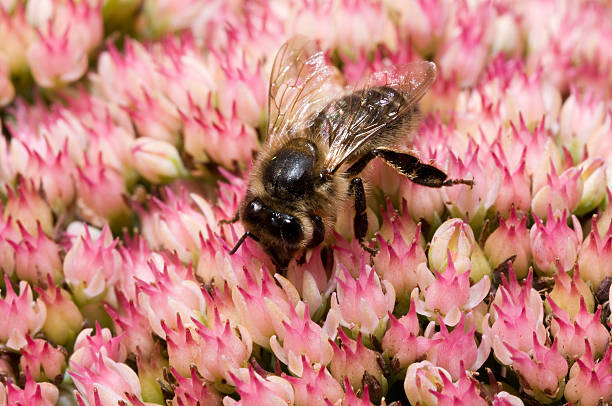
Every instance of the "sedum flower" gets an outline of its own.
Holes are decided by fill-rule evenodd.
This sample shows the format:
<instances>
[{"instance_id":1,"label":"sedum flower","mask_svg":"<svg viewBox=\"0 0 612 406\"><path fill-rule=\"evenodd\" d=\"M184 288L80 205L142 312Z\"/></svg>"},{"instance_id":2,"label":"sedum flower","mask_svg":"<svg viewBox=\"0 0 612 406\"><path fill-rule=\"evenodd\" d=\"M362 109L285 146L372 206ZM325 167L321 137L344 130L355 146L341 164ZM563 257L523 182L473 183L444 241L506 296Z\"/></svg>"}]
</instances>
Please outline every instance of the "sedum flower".
<instances>
[{"instance_id":1,"label":"sedum flower","mask_svg":"<svg viewBox=\"0 0 612 406\"><path fill-rule=\"evenodd\" d=\"M476 285L470 286L469 272L458 273L454 267L454 263L451 259L443 273L434 270L433 274L424 264L418 266L417 271L419 287L413 290L411 297L415 304L417 313L424 315L430 319L434 319L437 315L441 316L444 324L452 327L457 325L461 320L463 313L479 312L478 306L488 294L490 287L490 278L485 275Z\"/></svg>"},{"instance_id":2,"label":"sedum flower","mask_svg":"<svg viewBox=\"0 0 612 406\"><path fill-rule=\"evenodd\" d=\"M558 352L568 359L572 360L581 357L585 352L585 342L588 342L595 357L602 356L609 341L610 334L601 322L601 306L593 315L588 311L585 304L584 299L580 299L580 310L572 319L568 313L562 309L549 297L547 302L551 307L553 315L553 319L551 322L551 333L558 345Z\"/></svg>"},{"instance_id":3,"label":"sedum flower","mask_svg":"<svg viewBox=\"0 0 612 406\"><path fill-rule=\"evenodd\" d=\"M50 208L35 185L33 181L25 181L19 183L15 193L11 188L7 186L8 199L4 207L3 214L5 222L10 216L16 225L19 222L28 233L33 236L37 236L39 225L43 232L50 236L53 228L53 216Z\"/></svg>"},{"instance_id":4,"label":"sedum flower","mask_svg":"<svg viewBox=\"0 0 612 406\"><path fill-rule=\"evenodd\" d=\"M87 367L95 362L95 357L100 354L116 362L125 362L127 355L126 347L122 343L120 337L113 337L111 331L107 328L101 328L96 320L95 334L93 328L88 328L81 330L75 341L72 354L69 361L70 367L74 369L78 366Z\"/></svg>"},{"instance_id":5,"label":"sedum flower","mask_svg":"<svg viewBox=\"0 0 612 406\"><path fill-rule=\"evenodd\" d=\"M583 215L593 210L600 205L606 196L607 174L608 170L606 162L599 158L589 158L579 164L578 168L581 172L581 178L583 185L582 192L578 206L574 212L578 215Z\"/></svg>"},{"instance_id":6,"label":"sedum flower","mask_svg":"<svg viewBox=\"0 0 612 406\"><path fill-rule=\"evenodd\" d=\"M436 391L431 391L437 400L436 405L460 405L465 403L477 406L484 406L488 404L484 399L480 397L480 393L478 388L474 379L468 376L464 369L460 377L456 382L452 382L450 378L443 374L440 375L443 385L441 389Z\"/></svg>"},{"instance_id":7,"label":"sedum flower","mask_svg":"<svg viewBox=\"0 0 612 406\"><path fill-rule=\"evenodd\" d=\"M568 313L572 319L579 311L581 301L584 301L588 311L592 312L595 306L593 293L580 276L579 268L576 266L571 277L569 273L563 272L559 264L558 271L554 278L554 285L548 296L553 299L557 305Z\"/></svg>"},{"instance_id":8,"label":"sedum flower","mask_svg":"<svg viewBox=\"0 0 612 406\"><path fill-rule=\"evenodd\" d=\"M404 389L409 401L411 405L435 406L439 403L435 394L441 390L448 382L452 384L450 374L443 368L437 366L429 361L413 362L408 368L404 382Z\"/></svg>"},{"instance_id":9,"label":"sedum flower","mask_svg":"<svg viewBox=\"0 0 612 406\"><path fill-rule=\"evenodd\" d=\"M4 39L0 45L0 53L6 60L7 65L8 63L7 79L10 75L8 73L18 75L27 73L28 65L26 58L26 52L30 43L34 42L36 34L32 26L26 20L25 8L19 2L12 12L0 6L0 37Z\"/></svg>"},{"instance_id":10,"label":"sedum flower","mask_svg":"<svg viewBox=\"0 0 612 406\"><path fill-rule=\"evenodd\" d=\"M550 207L554 213L560 211L566 211L573 212L578 208L583 192L583 180L581 176L582 171L578 168L574 167L568 169L559 175L557 175L554 165L550 164L550 173L547 174L547 183L537 190L532 199L531 204L532 214L540 218L546 218Z\"/></svg>"},{"instance_id":11,"label":"sedum flower","mask_svg":"<svg viewBox=\"0 0 612 406\"><path fill-rule=\"evenodd\" d=\"M101 353L92 353L92 360L93 362L87 365L76 365L72 367L69 372L74 382L76 388L75 395L80 404L95 406L115 406L121 401L128 403L128 395L134 395L140 397L141 389L137 374L127 365L123 363L114 361Z\"/></svg>"},{"instance_id":12,"label":"sedum flower","mask_svg":"<svg viewBox=\"0 0 612 406\"><path fill-rule=\"evenodd\" d=\"M223 398L223 406L243 406L257 404L276 406L285 406L294 404L294 392L290 383L284 379L280 377L272 375L264 377L255 372L250 365L248 369L244 368L238 369L231 373L232 381L236 387L236 391L240 397L239 402L227 396Z\"/></svg>"},{"instance_id":13,"label":"sedum flower","mask_svg":"<svg viewBox=\"0 0 612 406\"><path fill-rule=\"evenodd\" d=\"M451 218L444 222L441 226L437 228L432 238L428 252L428 263L431 268L443 271L448 265L448 263L452 261L456 271L461 274L471 268L471 264L470 259L476 245L474 234L471 227L461 219Z\"/></svg>"},{"instance_id":14,"label":"sedum flower","mask_svg":"<svg viewBox=\"0 0 612 406\"><path fill-rule=\"evenodd\" d=\"M120 269L122 265L121 257L116 248L119 239L113 240L110 230L106 224L97 238L92 237L87 228L85 237L78 238L66 254L63 265L63 270L66 281L70 287L76 302L82 306L86 303L102 300L109 292L109 288L113 287L121 276Z\"/></svg>"},{"instance_id":15,"label":"sedum flower","mask_svg":"<svg viewBox=\"0 0 612 406\"><path fill-rule=\"evenodd\" d=\"M32 290L26 281L19 282L19 296L14 290L8 277L4 275L5 294L4 298L0 298L0 312L3 316L0 320L0 342L4 344L11 349L18 350L27 344L26 335L33 335L40 331L44 324L47 314L47 310L43 301L39 298L34 302Z\"/></svg>"},{"instance_id":16,"label":"sedum flower","mask_svg":"<svg viewBox=\"0 0 612 406\"><path fill-rule=\"evenodd\" d=\"M422 357L429 349L437 343L437 340L431 340L420 333L420 328L415 305L411 302L409 313L398 319L390 313L389 318L389 326L382 339L382 346L385 355L388 355L392 360L398 364L401 369L407 368L411 364Z\"/></svg>"},{"instance_id":17,"label":"sedum flower","mask_svg":"<svg viewBox=\"0 0 612 406\"><path fill-rule=\"evenodd\" d=\"M174 146L168 142L147 137L140 137L133 142L132 151L132 157L136 168L145 179L153 183L164 183L186 175L186 171L178 152Z\"/></svg>"},{"instance_id":18,"label":"sedum flower","mask_svg":"<svg viewBox=\"0 0 612 406\"><path fill-rule=\"evenodd\" d=\"M86 156L84 166L77 169L78 175L77 187L78 203L81 212L86 220L99 227L108 221L112 224L122 224L129 215L129 209L124 200L124 195L127 195L127 191L125 181L121 174L115 170L104 165L100 154L97 161L90 161Z\"/></svg>"},{"instance_id":19,"label":"sedum flower","mask_svg":"<svg viewBox=\"0 0 612 406\"><path fill-rule=\"evenodd\" d=\"M502 273L502 285L498 289L491 305L492 324L489 328L488 322L483 325L483 334L490 339L495 357L504 365L512 365L511 354L508 349L508 345L517 350L526 353L533 349L533 333L537 338L539 343L544 343L547 338L547 334L544 322L544 308L542 300L536 290L532 288L533 274L531 269L521 286L518 282L515 273L510 264L509 281Z\"/></svg>"},{"instance_id":20,"label":"sedum flower","mask_svg":"<svg viewBox=\"0 0 612 406\"><path fill-rule=\"evenodd\" d=\"M294 402L295 406L308 406L314 404L324 404L326 401L334 405L343 398L344 394L343 388L337 380L333 378L329 371L324 365L312 366L306 357L302 355L302 373L298 376L291 376L283 374L283 378L287 380L292 385L294 392Z\"/></svg>"},{"instance_id":21,"label":"sedum flower","mask_svg":"<svg viewBox=\"0 0 612 406\"><path fill-rule=\"evenodd\" d=\"M39 298L45 306L46 310L46 317L42 327L42 331L50 340L56 344L68 347L73 341L79 332L83 325L83 317L79 309L73 300L69 292L57 286L49 276L47 287L43 289L39 287L35 288Z\"/></svg>"},{"instance_id":22,"label":"sedum flower","mask_svg":"<svg viewBox=\"0 0 612 406\"><path fill-rule=\"evenodd\" d=\"M374 268L379 277L392 285L398 302L403 303L407 301L411 292L417 285L417 275L416 270L418 265L427 261L421 242L421 227L419 223L413 235L412 241L409 244L403 237L400 230L399 222L392 222L393 238L388 241L379 233L378 235L379 251L374 260ZM396 272L399 268L402 272Z\"/></svg>"},{"instance_id":23,"label":"sedum flower","mask_svg":"<svg viewBox=\"0 0 612 406\"><path fill-rule=\"evenodd\" d=\"M53 346L47 341L43 339L36 339L26 336L27 344L19 350L21 355L20 362L20 368L22 372L28 371L33 379L37 381L48 380L56 383L63 381L63 373L66 366L66 350L62 347L57 348Z\"/></svg>"},{"instance_id":24,"label":"sedum flower","mask_svg":"<svg viewBox=\"0 0 612 406\"><path fill-rule=\"evenodd\" d=\"M500 217L500 226L488 236L484 246L484 252L493 268L496 268L504 263L513 256L516 256L512 262L517 278L524 278L527 274L529 265L531 258L531 253L529 231L526 225L527 216L518 217L515 209L513 208L507 221Z\"/></svg>"},{"instance_id":25,"label":"sedum flower","mask_svg":"<svg viewBox=\"0 0 612 406\"><path fill-rule=\"evenodd\" d=\"M33 378L29 371L26 371L26 377L25 384L23 389L9 382L6 383L6 390L3 384L0 384L0 401L2 401L4 396L8 406L9 405L49 406L53 406L57 403L59 396L59 391L57 387L51 383L45 382L37 383ZM5 390L5 396L1 393Z\"/></svg>"},{"instance_id":26,"label":"sedum flower","mask_svg":"<svg viewBox=\"0 0 612 406\"><path fill-rule=\"evenodd\" d=\"M0 107L3 107L9 104L13 99L15 95L15 89L11 81L10 76L10 68L9 63L6 57L0 52Z\"/></svg>"},{"instance_id":27,"label":"sedum flower","mask_svg":"<svg viewBox=\"0 0 612 406\"><path fill-rule=\"evenodd\" d=\"M122 292L117 293L118 308L116 309L106 304L105 309L111 318L116 332L123 346L127 349L128 353L136 353L140 351L146 354L153 351L154 344L152 335L152 331L145 313L139 304L137 298L129 301Z\"/></svg>"},{"instance_id":28,"label":"sedum flower","mask_svg":"<svg viewBox=\"0 0 612 406\"><path fill-rule=\"evenodd\" d=\"M191 376L184 377L172 368L172 373L177 381L177 385L174 389L174 396L169 402L169 406L215 406L221 404L221 397L214 387L214 386L207 382L199 375L195 366L191 366Z\"/></svg>"},{"instance_id":29,"label":"sedum flower","mask_svg":"<svg viewBox=\"0 0 612 406\"><path fill-rule=\"evenodd\" d=\"M568 371L568 365L565 359L557 350L557 341L550 348L540 344L536 333L533 333L533 348L530 355L515 348L508 344L506 346L510 352L512 361L512 369L518 374L521 381L521 386L524 391L539 401L547 403L560 399L563 394L565 381L565 377Z\"/></svg>"},{"instance_id":30,"label":"sedum flower","mask_svg":"<svg viewBox=\"0 0 612 406\"><path fill-rule=\"evenodd\" d=\"M562 214L553 213L552 206L549 205L547 220L545 225L537 216L533 215L535 223L530 230L530 244L536 271L541 275L552 276L558 269L565 272L569 271L573 266L577 258L578 252L583 239L582 228L577 218L572 215L572 220L573 230L567 224L567 211L563 211Z\"/></svg>"},{"instance_id":31,"label":"sedum flower","mask_svg":"<svg viewBox=\"0 0 612 406\"><path fill-rule=\"evenodd\" d=\"M381 337L388 318L388 313L393 311L395 300L395 292L393 286L385 280L381 282L375 271L362 266L359 277L355 280L341 264L342 273L337 274L337 290L331 294L330 310L328 316L337 317L341 325L354 333L359 332L366 335L372 334Z\"/></svg>"},{"instance_id":32,"label":"sedum flower","mask_svg":"<svg viewBox=\"0 0 612 406\"><path fill-rule=\"evenodd\" d=\"M361 334L358 334L357 340L352 340L346 335L342 329L338 329L338 336L343 346L341 347L333 341L330 341L333 348L333 357L329 366L332 376L339 381L346 379L354 389L358 388L363 389L364 385L368 383L368 376L376 381L381 387L383 393L386 392L387 383L382 370L377 360L378 358L377 353L364 346Z\"/></svg>"},{"instance_id":33,"label":"sedum flower","mask_svg":"<svg viewBox=\"0 0 612 406\"><path fill-rule=\"evenodd\" d=\"M397 20L398 30L404 36L409 37L413 46L422 54L426 55L437 48L442 39L449 16L449 9L444 1L439 0L433 1L420 0L400 1L386 1L384 2L388 9L393 12L398 14Z\"/></svg>"},{"instance_id":34,"label":"sedum flower","mask_svg":"<svg viewBox=\"0 0 612 406\"><path fill-rule=\"evenodd\" d=\"M20 280L24 280L34 285L45 285L51 278L55 283L59 283L63 278L62 269L62 263L60 257L60 247L43 232L41 225L37 223L38 227L36 235L30 235L20 222L18 224L22 237L18 242L8 240L15 252L15 273Z\"/></svg>"},{"instance_id":35,"label":"sedum flower","mask_svg":"<svg viewBox=\"0 0 612 406\"><path fill-rule=\"evenodd\" d=\"M308 311L308 306L301 302L287 315L275 314L277 335L273 335L270 339L270 347L275 356L288 367L291 372L300 376L303 368L302 358L304 355L311 364L327 365L334 357L334 348L330 341L335 335L331 327L326 324L322 327L311 320ZM328 320L335 317L328 316Z\"/></svg>"},{"instance_id":36,"label":"sedum flower","mask_svg":"<svg viewBox=\"0 0 612 406\"><path fill-rule=\"evenodd\" d=\"M612 375L610 372L612 356L612 346L608 345L605 355L596 363L589 344L585 339L585 352L583 356L577 359L570 369L569 378L566 384L564 393L565 399L572 403L576 402L584 406L595 406L602 403L612 402L612 391L609 390L612 385Z\"/></svg>"},{"instance_id":37,"label":"sedum flower","mask_svg":"<svg viewBox=\"0 0 612 406\"><path fill-rule=\"evenodd\" d=\"M436 365L441 367L448 371L454 381L459 379L465 370L472 371L477 371L487 359L491 349L488 338L483 337L479 345L477 345L475 335L476 327L468 328L464 323L466 316L462 314L460 321L450 333L445 324L439 319L440 330L431 336L433 345L427 352L427 359Z\"/></svg>"},{"instance_id":38,"label":"sedum flower","mask_svg":"<svg viewBox=\"0 0 612 406\"><path fill-rule=\"evenodd\" d=\"M520 398L509 393L505 391L501 391L496 394L492 402L493 406L524 406L523 402Z\"/></svg>"},{"instance_id":39,"label":"sedum flower","mask_svg":"<svg viewBox=\"0 0 612 406\"><path fill-rule=\"evenodd\" d=\"M580 248L577 263L580 269L580 275L585 281L590 283L594 291L598 289L604 279L608 277L612 277L612 228L609 228L606 234L602 236L598 228L598 215L592 216L592 223L591 232L588 234Z\"/></svg>"}]
</instances>

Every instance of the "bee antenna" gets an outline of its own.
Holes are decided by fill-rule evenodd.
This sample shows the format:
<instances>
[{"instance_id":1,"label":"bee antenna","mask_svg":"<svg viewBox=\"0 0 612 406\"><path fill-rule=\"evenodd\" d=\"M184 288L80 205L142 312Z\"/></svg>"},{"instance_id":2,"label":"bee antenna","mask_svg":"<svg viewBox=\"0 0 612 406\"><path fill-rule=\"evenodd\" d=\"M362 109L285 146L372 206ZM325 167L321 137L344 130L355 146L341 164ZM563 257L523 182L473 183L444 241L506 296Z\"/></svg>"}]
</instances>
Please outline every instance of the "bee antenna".
<instances>
[{"instance_id":1,"label":"bee antenna","mask_svg":"<svg viewBox=\"0 0 612 406\"><path fill-rule=\"evenodd\" d=\"M251 236L251 233L248 231L243 234L229 253L229 255L233 255L246 239L246 238Z\"/></svg>"}]
</instances>

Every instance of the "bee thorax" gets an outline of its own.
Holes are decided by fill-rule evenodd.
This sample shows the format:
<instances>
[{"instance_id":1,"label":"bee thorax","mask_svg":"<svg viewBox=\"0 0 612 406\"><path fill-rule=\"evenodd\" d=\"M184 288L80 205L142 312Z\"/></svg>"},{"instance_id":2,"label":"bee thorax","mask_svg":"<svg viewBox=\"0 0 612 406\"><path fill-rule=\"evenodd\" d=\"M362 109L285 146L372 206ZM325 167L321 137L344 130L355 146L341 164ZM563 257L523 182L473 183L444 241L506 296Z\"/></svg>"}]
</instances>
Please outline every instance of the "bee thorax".
<instances>
[{"instance_id":1,"label":"bee thorax","mask_svg":"<svg viewBox=\"0 0 612 406\"><path fill-rule=\"evenodd\" d=\"M280 199L297 199L313 192L315 185L315 167L317 162L318 154L316 146L311 141L304 138L298 138L292 140L280 149L266 164L263 169L263 184L267 193Z\"/></svg>"}]
</instances>

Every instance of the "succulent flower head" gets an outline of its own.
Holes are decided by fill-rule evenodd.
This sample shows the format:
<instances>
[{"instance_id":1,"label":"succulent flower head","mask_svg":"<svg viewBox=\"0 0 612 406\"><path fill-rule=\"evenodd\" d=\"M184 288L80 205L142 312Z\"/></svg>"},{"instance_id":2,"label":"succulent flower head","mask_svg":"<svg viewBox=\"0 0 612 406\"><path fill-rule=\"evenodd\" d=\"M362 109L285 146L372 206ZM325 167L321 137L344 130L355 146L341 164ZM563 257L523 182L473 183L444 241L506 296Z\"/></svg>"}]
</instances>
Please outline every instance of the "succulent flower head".
<instances>
[{"instance_id":1,"label":"succulent flower head","mask_svg":"<svg viewBox=\"0 0 612 406\"><path fill-rule=\"evenodd\" d=\"M10 349L18 350L27 344L26 336L36 334L44 325L47 314L47 310L43 301L39 297L35 302L33 298L33 293L27 282L23 281L19 282L19 294L17 295L12 286L8 276L4 275L5 294L4 298L0 298L0 313L4 315L0 320L0 342L4 344Z\"/></svg>"}]
</instances>

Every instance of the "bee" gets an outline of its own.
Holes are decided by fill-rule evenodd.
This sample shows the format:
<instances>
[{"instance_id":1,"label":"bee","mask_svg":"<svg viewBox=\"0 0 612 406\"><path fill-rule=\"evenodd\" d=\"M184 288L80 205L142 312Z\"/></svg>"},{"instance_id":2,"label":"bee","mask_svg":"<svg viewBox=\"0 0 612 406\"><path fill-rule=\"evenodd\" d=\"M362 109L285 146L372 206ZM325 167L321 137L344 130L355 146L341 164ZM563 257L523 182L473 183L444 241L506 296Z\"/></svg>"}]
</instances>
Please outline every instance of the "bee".
<instances>
[{"instance_id":1,"label":"bee","mask_svg":"<svg viewBox=\"0 0 612 406\"><path fill-rule=\"evenodd\" d=\"M437 188L461 183L471 185L471 180L451 179L440 169L422 162L413 153L397 151L397 143L410 134L418 121L418 102L429 89L436 78L436 64L427 61L415 62L389 68L371 75L352 88L345 87L340 71L329 63L314 41L298 36L284 43L274 59L269 86L268 119L266 140L253 165L246 195L233 219L224 221L228 223L240 220L246 230L229 254L234 254L247 237L257 241L279 269L283 271L297 254L321 244L328 239L339 209L348 198L354 201L354 235L364 249L373 252L364 242L368 226L364 185L359 175L373 158L380 158L416 184Z\"/></svg>"}]
</instances>

